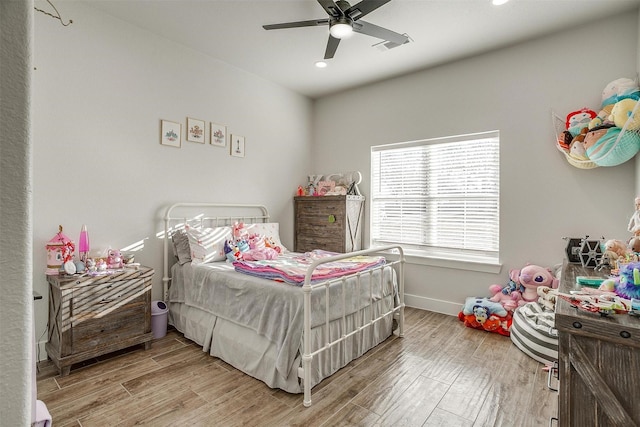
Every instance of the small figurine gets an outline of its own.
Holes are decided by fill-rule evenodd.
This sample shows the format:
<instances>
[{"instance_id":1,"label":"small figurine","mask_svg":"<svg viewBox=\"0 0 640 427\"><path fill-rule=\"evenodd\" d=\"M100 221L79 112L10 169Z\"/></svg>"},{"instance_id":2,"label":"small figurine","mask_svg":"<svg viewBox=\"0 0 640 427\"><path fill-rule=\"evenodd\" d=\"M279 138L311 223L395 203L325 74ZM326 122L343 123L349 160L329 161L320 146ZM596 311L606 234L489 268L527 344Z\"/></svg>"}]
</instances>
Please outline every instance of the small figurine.
<instances>
[{"instance_id":1,"label":"small figurine","mask_svg":"<svg viewBox=\"0 0 640 427\"><path fill-rule=\"evenodd\" d=\"M628 226L628 231L632 233L635 236L640 236L640 196L635 198L635 211L630 219Z\"/></svg>"},{"instance_id":2,"label":"small figurine","mask_svg":"<svg viewBox=\"0 0 640 427\"><path fill-rule=\"evenodd\" d=\"M118 269L123 267L123 263L120 251L116 249L111 249L108 251L107 264L108 268L111 269Z\"/></svg>"},{"instance_id":3,"label":"small figurine","mask_svg":"<svg viewBox=\"0 0 640 427\"><path fill-rule=\"evenodd\" d=\"M107 269L107 262L103 259L98 259L96 262L96 271L99 272L105 272Z\"/></svg>"}]
</instances>

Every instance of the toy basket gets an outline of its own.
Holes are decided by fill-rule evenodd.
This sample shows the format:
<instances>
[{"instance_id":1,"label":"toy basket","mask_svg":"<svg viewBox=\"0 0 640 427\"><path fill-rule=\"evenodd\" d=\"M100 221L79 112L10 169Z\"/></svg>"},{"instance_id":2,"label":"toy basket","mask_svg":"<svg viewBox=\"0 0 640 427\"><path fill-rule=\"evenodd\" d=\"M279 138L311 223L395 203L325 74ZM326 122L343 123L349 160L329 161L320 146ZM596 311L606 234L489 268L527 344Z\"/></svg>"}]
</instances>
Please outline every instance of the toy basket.
<instances>
[{"instance_id":1,"label":"toy basket","mask_svg":"<svg viewBox=\"0 0 640 427\"><path fill-rule=\"evenodd\" d=\"M560 146L559 141L565 129L565 121L555 113L552 113L552 117L556 134L556 147L562 152L569 163L573 166L583 169L591 169L600 166L607 167L616 166L626 162L635 156L640 150L640 102L637 101L623 128L615 127L611 127L607 131L596 143L591 151L591 155L587 152L588 159L584 160L573 157L564 149Z\"/></svg>"}]
</instances>

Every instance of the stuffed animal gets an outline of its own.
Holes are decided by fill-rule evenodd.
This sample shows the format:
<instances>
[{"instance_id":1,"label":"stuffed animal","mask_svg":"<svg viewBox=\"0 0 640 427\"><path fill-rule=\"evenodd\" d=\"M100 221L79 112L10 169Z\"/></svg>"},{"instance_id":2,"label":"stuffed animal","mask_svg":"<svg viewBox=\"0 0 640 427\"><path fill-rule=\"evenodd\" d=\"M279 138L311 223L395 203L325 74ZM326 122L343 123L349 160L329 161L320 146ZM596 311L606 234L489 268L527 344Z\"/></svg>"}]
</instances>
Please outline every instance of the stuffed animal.
<instances>
[{"instance_id":1,"label":"stuffed animal","mask_svg":"<svg viewBox=\"0 0 640 427\"><path fill-rule=\"evenodd\" d=\"M570 146L569 152L569 156L575 159L580 160L589 160L582 139L579 139L580 134L579 136L575 137Z\"/></svg>"},{"instance_id":2,"label":"stuffed animal","mask_svg":"<svg viewBox=\"0 0 640 427\"><path fill-rule=\"evenodd\" d=\"M633 262L623 265L619 270L619 276L614 281L614 287L615 293L621 297L629 299L640 299L640 262Z\"/></svg>"},{"instance_id":3,"label":"stuffed animal","mask_svg":"<svg viewBox=\"0 0 640 427\"><path fill-rule=\"evenodd\" d=\"M496 284L490 285L489 289L492 294L490 298L491 301L500 303L507 311L512 311L518 307L518 303L521 299L521 296L525 289L518 281L518 277L520 270L510 270L510 279L508 285L504 287Z\"/></svg>"},{"instance_id":4,"label":"stuffed animal","mask_svg":"<svg viewBox=\"0 0 640 427\"><path fill-rule=\"evenodd\" d=\"M609 239L604 244L604 252L610 251L616 253L616 259L619 257L623 257L628 253L628 249L626 244L620 240L616 239Z\"/></svg>"},{"instance_id":5,"label":"stuffed animal","mask_svg":"<svg viewBox=\"0 0 640 427\"><path fill-rule=\"evenodd\" d=\"M565 124L566 128L571 134L575 135L579 134L583 127L588 127L591 120L597 116L596 112L587 108L582 108L581 110L575 111L568 114L566 120Z\"/></svg>"},{"instance_id":6,"label":"stuffed animal","mask_svg":"<svg viewBox=\"0 0 640 427\"><path fill-rule=\"evenodd\" d=\"M640 237L633 236L629 241L628 244L628 250L633 253L640 253Z\"/></svg>"},{"instance_id":7,"label":"stuffed animal","mask_svg":"<svg viewBox=\"0 0 640 427\"><path fill-rule=\"evenodd\" d=\"M598 144L601 138L607 133L608 129L612 127L612 125L602 125L588 131L584 138L583 143L587 156L590 158L601 155L603 155L607 152L600 153L600 150L605 146L602 144Z\"/></svg>"},{"instance_id":8,"label":"stuffed animal","mask_svg":"<svg viewBox=\"0 0 640 427\"><path fill-rule=\"evenodd\" d=\"M568 152L572 141L573 137L569 131L565 130L558 137L557 143L558 145L563 151Z\"/></svg>"},{"instance_id":9,"label":"stuffed animal","mask_svg":"<svg viewBox=\"0 0 640 427\"><path fill-rule=\"evenodd\" d=\"M640 110L636 107L638 103L636 100L627 98L619 101L614 104L609 119L614 122L615 126L622 128L626 126L626 130L635 130L640 129Z\"/></svg>"},{"instance_id":10,"label":"stuffed animal","mask_svg":"<svg viewBox=\"0 0 640 427\"><path fill-rule=\"evenodd\" d=\"M117 269L122 268L124 264L122 258L120 251L116 249L109 249L108 253L107 262L107 267L110 269Z\"/></svg>"},{"instance_id":11,"label":"stuffed animal","mask_svg":"<svg viewBox=\"0 0 640 427\"><path fill-rule=\"evenodd\" d=\"M600 110L595 118L591 120L588 126L589 129L592 129L601 125L609 123L609 119L611 112L613 108L613 104L605 106Z\"/></svg>"},{"instance_id":12,"label":"stuffed animal","mask_svg":"<svg viewBox=\"0 0 640 427\"><path fill-rule=\"evenodd\" d=\"M619 78L607 84L602 93L602 107L613 104L623 99L631 98L638 100L638 96L640 95L640 89L634 80L627 78Z\"/></svg>"},{"instance_id":13,"label":"stuffed animal","mask_svg":"<svg viewBox=\"0 0 640 427\"><path fill-rule=\"evenodd\" d=\"M521 299L517 302L520 307L528 302L537 301L538 297L537 288L541 286L546 286L555 289L558 287L558 280L552 273L550 269L535 265L529 264L522 268L518 273L517 282L525 288L521 295Z\"/></svg>"},{"instance_id":14,"label":"stuffed animal","mask_svg":"<svg viewBox=\"0 0 640 427\"><path fill-rule=\"evenodd\" d=\"M491 301L487 298L481 297L467 297L464 305L462 311L459 312L458 317L467 327L484 330L490 332L494 332L502 335L509 336L509 331L512 321L511 313L504 309L501 304Z\"/></svg>"},{"instance_id":15,"label":"stuffed animal","mask_svg":"<svg viewBox=\"0 0 640 427\"><path fill-rule=\"evenodd\" d=\"M555 307L556 299L558 291L549 287L545 286L540 286L536 289L538 297L538 303L546 310L551 311L555 311Z\"/></svg>"}]
</instances>

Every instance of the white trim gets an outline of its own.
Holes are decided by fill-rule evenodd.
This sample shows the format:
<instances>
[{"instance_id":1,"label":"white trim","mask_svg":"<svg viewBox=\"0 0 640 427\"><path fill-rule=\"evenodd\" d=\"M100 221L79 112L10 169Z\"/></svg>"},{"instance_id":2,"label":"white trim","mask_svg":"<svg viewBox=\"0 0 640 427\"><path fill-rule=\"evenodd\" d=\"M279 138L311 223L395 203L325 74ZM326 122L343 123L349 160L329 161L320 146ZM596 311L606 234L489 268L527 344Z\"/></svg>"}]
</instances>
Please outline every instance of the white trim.
<instances>
[{"instance_id":1,"label":"white trim","mask_svg":"<svg viewBox=\"0 0 640 427\"><path fill-rule=\"evenodd\" d=\"M453 316L457 316L464 304L441 300L423 297L421 296L409 294L405 294L405 304L406 306Z\"/></svg>"}]
</instances>

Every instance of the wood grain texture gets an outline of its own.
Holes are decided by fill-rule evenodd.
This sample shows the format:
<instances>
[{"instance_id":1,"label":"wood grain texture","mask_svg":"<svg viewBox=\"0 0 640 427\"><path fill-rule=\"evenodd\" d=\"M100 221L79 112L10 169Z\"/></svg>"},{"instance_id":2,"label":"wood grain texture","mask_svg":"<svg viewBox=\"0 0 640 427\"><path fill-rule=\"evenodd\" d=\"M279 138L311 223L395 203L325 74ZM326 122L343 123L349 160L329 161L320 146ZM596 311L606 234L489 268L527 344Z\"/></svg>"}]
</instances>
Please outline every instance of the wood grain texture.
<instances>
[{"instance_id":1,"label":"wood grain texture","mask_svg":"<svg viewBox=\"0 0 640 427\"><path fill-rule=\"evenodd\" d=\"M139 269L126 269L120 272L95 277L78 275L46 276L49 283L49 318L48 341L46 345L47 354L64 375L68 374L71 366L79 362L135 345L144 344L147 350L153 337L151 330L151 292L153 269L141 266Z\"/></svg>"},{"instance_id":2,"label":"wood grain texture","mask_svg":"<svg viewBox=\"0 0 640 427\"><path fill-rule=\"evenodd\" d=\"M611 315L604 317L591 313L580 311L563 300L558 300L556 307L556 327L559 332L559 379L560 383L559 404L559 426L581 426L587 425L610 426L640 426L640 375L640 319L625 314ZM576 275L589 276L598 275L593 270L574 264L565 264L560 289L563 293L580 288L575 281Z\"/></svg>"},{"instance_id":3,"label":"wood grain texture","mask_svg":"<svg viewBox=\"0 0 640 427\"><path fill-rule=\"evenodd\" d=\"M298 252L305 252L317 249L343 253L362 249L362 223L364 216L364 196L347 196L294 197L294 225L295 233L294 250Z\"/></svg>"},{"instance_id":4,"label":"wood grain texture","mask_svg":"<svg viewBox=\"0 0 640 427\"><path fill-rule=\"evenodd\" d=\"M154 341L150 351L135 347L85 361L73 367L69 376L61 377L51 361L39 363L38 398L46 403L56 426L128 426L132 425L181 426L462 426L546 426L557 410L557 394L546 389L546 375L541 365L520 352L507 337L467 328L454 317L407 307L405 338L393 336L314 387L314 402L310 408L303 407L301 394L296 395L273 389L209 355L174 330L169 330L166 336Z\"/></svg>"}]
</instances>

